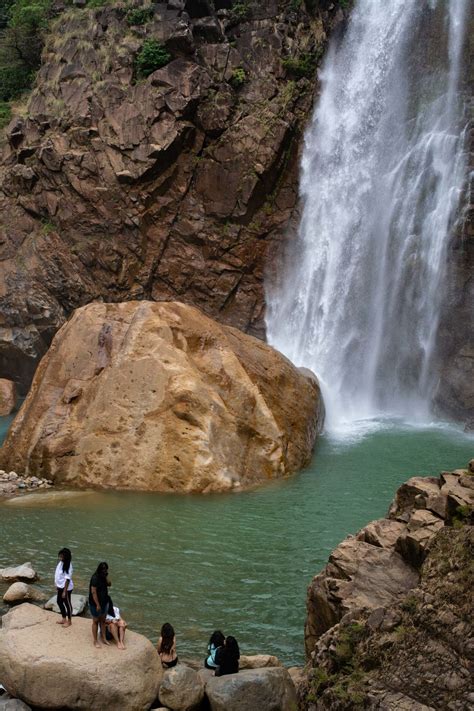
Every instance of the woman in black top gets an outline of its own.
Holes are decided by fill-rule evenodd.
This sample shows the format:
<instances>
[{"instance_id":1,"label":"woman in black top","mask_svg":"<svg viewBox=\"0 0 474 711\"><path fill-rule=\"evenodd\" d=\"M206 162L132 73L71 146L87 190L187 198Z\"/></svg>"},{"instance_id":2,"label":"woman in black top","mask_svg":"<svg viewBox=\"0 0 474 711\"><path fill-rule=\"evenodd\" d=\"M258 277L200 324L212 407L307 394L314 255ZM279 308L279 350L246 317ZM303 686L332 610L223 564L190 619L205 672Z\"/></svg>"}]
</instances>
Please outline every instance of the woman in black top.
<instances>
[{"instance_id":1,"label":"woman in black top","mask_svg":"<svg viewBox=\"0 0 474 711\"><path fill-rule=\"evenodd\" d=\"M217 650L215 660L218 666L215 673L215 676L221 676L236 673L239 671L239 664L240 652L238 644L235 638L229 635L225 640L224 645Z\"/></svg>"},{"instance_id":2,"label":"woman in black top","mask_svg":"<svg viewBox=\"0 0 474 711\"><path fill-rule=\"evenodd\" d=\"M107 577L108 573L108 564L105 562L100 562L96 571L91 578L89 588L89 607L92 617L92 631L94 646L98 648L100 647L98 640L98 627L100 623L101 639L104 644L109 645L109 643L106 639L105 634L106 626L105 622L108 609L108 589L110 583Z\"/></svg>"}]
</instances>

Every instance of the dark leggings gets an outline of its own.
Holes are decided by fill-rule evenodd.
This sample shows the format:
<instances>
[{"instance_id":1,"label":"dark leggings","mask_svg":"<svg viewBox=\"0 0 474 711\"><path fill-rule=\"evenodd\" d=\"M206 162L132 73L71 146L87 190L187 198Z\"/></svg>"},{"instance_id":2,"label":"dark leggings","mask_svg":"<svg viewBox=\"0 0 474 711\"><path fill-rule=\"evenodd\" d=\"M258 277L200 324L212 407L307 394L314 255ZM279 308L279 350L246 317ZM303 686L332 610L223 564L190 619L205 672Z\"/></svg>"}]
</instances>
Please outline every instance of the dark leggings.
<instances>
[{"instance_id":1,"label":"dark leggings","mask_svg":"<svg viewBox=\"0 0 474 711\"><path fill-rule=\"evenodd\" d=\"M67 618L71 621L72 612L71 595L71 591L66 591L66 595L63 599L63 589L57 588L57 603L60 609L63 619Z\"/></svg>"}]
</instances>

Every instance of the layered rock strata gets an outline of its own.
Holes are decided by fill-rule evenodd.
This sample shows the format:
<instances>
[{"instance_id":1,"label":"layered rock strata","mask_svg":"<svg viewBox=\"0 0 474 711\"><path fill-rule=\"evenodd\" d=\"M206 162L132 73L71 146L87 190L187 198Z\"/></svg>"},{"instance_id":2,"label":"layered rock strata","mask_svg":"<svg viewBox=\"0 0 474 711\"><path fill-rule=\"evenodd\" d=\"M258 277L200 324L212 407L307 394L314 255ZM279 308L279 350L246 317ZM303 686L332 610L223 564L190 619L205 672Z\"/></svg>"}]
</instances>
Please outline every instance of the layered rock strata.
<instances>
[{"instance_id":1,"label":"layered rock strata","mask_svg":"<svg viewBox=\"0 0 474 711\"><path fill-rule=\"evenodd\" d=\"M30 393L15 420L0 453L1 464L70 485L187 492L229 491L281 477L297 470L309 462L315 438L323 423L323 407L317 380L298 371L287 359L266 344L233 328L221 326L192 307L177 303L140 302L113 304L95 303L79 309L60 331L37 371Z\"/></svg>"},{"instance_id":2,"label":"layered rock strata","mask_svg":"<svg viewBox=\"0 0 474 711\"><path fill-rule=\"evenodd\" d=\"M400 488L386 518L373 522L337 547L323 572L314 578L308 591L308 615L306 629L306 648L310 659L305 678L299 689L300 708L313 711L361 708L426 711L445 708L453 711L467 709L473 700L469 683L474 657L474 630L472 624L472 591L474 477L471 469L442 473L439 478L412 478Z\"/></svg>"},{"instance_id":3,"label":"layered rock strata","mask_svg":"<svg viewBox=\"0 0 474 711\"><path fill-rule=\"evenodd\" d=\"M316 68L331 30L345 19L338 3L296 3L291 0L235 3L194 0L155 3L135 22L132 10L143 5L136 0L128 4L110 3L101 8L72 8L59 14L46 41L42 66L24 115L14 119L7 129L0 175L0 371L27 387L38 361L45 352L55 332L75 308L99 298L114 302L130 299L178 300L193 304L220 320L262 337L264 264L284 235L297 204L298 150L300 137L313 100ZM146 78L138 77L136 59L147 40L158 41L172 60Z\"/></svg>"}]
</instances>

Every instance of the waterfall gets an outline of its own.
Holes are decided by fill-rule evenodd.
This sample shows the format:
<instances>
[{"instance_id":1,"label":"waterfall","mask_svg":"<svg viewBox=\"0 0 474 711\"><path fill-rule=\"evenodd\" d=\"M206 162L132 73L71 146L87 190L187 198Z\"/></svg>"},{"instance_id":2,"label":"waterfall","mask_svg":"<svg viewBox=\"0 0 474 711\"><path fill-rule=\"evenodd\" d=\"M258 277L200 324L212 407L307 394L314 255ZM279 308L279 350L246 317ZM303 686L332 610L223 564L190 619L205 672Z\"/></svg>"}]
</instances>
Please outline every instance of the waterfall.
<instances>
[{"instance_id":1,"label":"waterfall","mask_svg":"<svg viewBox=\"0 0 474 711\"><path fill-rule=\"evenodd\" d=\"M337 431L364 419L397 416L427 420L436 383L436 337L445 284L448 240L457 216L467 167L464 145L465 122L460 91L469 0L356 0L344 37L331 43L320 74L321 90L305 140L301 171L302 216L297 235L287 246L281 270L274 284L267 284L267 332L269 342L300 366L309 367L320 377L326 404L328 430Z\"/></svg>"}]
</instances>

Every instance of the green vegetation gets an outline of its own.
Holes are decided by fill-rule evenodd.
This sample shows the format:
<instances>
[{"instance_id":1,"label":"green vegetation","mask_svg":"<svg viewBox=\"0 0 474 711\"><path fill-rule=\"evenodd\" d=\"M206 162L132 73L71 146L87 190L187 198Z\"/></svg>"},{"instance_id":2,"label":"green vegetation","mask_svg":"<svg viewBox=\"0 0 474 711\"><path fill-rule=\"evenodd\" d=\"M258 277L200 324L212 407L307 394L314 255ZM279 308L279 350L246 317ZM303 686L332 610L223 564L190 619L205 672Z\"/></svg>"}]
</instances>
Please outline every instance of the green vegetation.
<instances>
[{"instance_id":1,"label":"green vegetation","mask_svg":"<svg viewBox=\"0 0 474 711\"><path fill-rule=\"evenodd\" d=\"M234 89L238 89L245 83L246 77L246 71L241 67L237 67L233 72L229 82L233 87Z\"/></svg>"},{"instance_id":2,"label":"green vegetation","mask_svg":"<svg viewBox=\"0 0 474 711\"><path fill-rule=\"evenodd\" d=\"M134 8L128 11L126 15L126 20L128 25L132 26L143 25L150 21L153 18L154 12L153 8L150 7L146 8Z\"/></svg>"},{"instance_id":3,"label":"green vegetation","mask_svg":"<svg viewBox=\"0 0 474 711\"><path fill-rule=\"evenodd\" d=\"M401 604L400 606L402 610L411 614L413 614L417 611L418 602L417 598L410 594Z\"/></svg>"},{"instance_id":4,"label":"green vegetation","mask_svg":"<svg viewBox=\"0 0 474 711\"><path fill-rule=\"evenodd\" d=\"M17 98L26 90L31 88L36 72L39 67L44 40L44 35L48 25L51 11L51 0L3 0L0 11L0 126L5 126L8 122L11 114L9 102Z\"/></svg>"},{"instance_id":5,"label":"green vegetation","mask_svg":"<svg viewBox=\"0 0 474 711\"><path fill-rule=\"evenodd\" d=\"M250 3L245 1L236 2L232 7L230 14L230 20L231 24L238 24L247 20L250 19L251 11Z\"/></svg>"},{"instance_id":6,"label":"green vegetation","mask_svg":"<svg viewBox=\"0 0 474 711\"><path fill-rule=\"evenodd\" d=\"M322 50L304 53L297 57L290 57L283 59L282 64L287 73L297 79L304 78L310 78L314 76L317 66L322 54Z\"/></svg>"},{"instance_id":7,"label":"green vegetation","mask_svg":"<svg viewBox=\"0 0 474 711\"><path fill-rule=\"evenodd\" d=\"M146 77L158 69L160 69L171 61L171 55L161 43L152 39L147 39L144 43L135 60L136 72L138 77Z\"/></svg>"},{"instance_id":8,"label":"green vegetation","mask_svg":"<svg viewBox=\"0 0 474 711\"><path fill-rule=\"evenodd\" d=\"M454 528L460 528L469 523L472 516L473 510L471 506L465 505L463 506L458 506L454 515L452 518L452 523Z\"/></svg>"},{"instance_id":9,"label":"green vegetation","mask_svg":"<svg viewBox=\"0 0 474 711\"><path fill-rule=\"evenodd\" d=\"M11 110L10 106L8 102L0 101L0 129L4 128L9 122L11 118Z\"/></svg>"}]
</instances>

